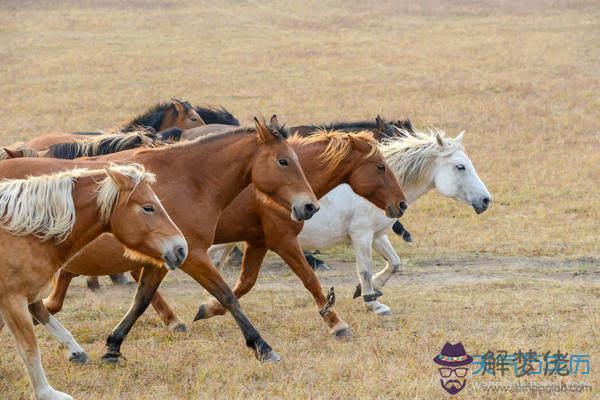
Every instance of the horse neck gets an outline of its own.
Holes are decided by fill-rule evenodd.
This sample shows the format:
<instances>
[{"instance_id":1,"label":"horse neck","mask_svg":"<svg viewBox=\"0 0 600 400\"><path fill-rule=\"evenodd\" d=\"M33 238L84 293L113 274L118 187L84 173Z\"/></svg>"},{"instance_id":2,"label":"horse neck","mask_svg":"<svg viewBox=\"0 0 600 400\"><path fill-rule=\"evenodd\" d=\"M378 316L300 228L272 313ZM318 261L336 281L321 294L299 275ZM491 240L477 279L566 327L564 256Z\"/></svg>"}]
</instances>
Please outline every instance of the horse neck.
<instances>
[{"instance_id":1,"label":"horse neck","mask_svg":"<svg viewBox=\"0 0 600 400\"><path fill-rule=\"evenodd\" d=\"M159 132L174 126L177 119L177 115L172 107L170 107L163 112L163 116L160 122L154 127L158 133Z\"/></svg>"},{"instance_id":2,"label":"horse neck","mask_svg":"<svg viewBox=\"0 0 600 400\"><path fill-rule=\"evenodd\" d=\"M348 157L339 164L336 168L325 173L320 162L320 156L327 145L327 141L313 143L303 148L294 147L298 156L306 177L317 198L319 199L324 196L330 191L337 186L348 181L350 174L362 155L353 150Z\"/></svg>"},{"instance_id":3,"label":"horse neck","mask_svg":"<svg viewBox=\"0 0 600 400\"><path fill-rule=\"evenodd\" d=\"M420 178L418 183L414 183L402 184L402 180L399 178L399 182L405 195L406 200L408 204L411 204L419 198L435 187L433 178L434 174L432 172L428 172L429 176ZM394 172L397 177L396 171L394 171Z\"/></svg>"},{"instance_id":4,"label":"horse neck","mask_svg":"<svg viewBox=\"0 0 600 400\"><path fill-rule=\"evenodd\" d=\"M96 191L98 186L97 182L98 177L81 177L76 180L72 194L76 213L76 220L71 233L58 247L62 257L67 260L103 233L108 231L108 225L102 223L99 210L97 204L97 195Z\"/></svg>"},{"instance_id":5,"label":"horse neck","mask_svg":"<svg viewBox=\"0 0 600 400\"><path fill-rule=\"evenodd\" d=\"M164 183L161 179L161 170L170 175L176 174L188 176L198 191L204 196L209 196L212 200L212 204L219 209L223 209L234 200L243 189L251 183L253 164L259 149L256 134L252 133L240 134L205 142L201 140L192 141L154 151L150 150L139 154L136 160L150 167L152 171L158 175L157 186ZM155 161L149 160L155 157Z\"/></svg>"}]
</instances>

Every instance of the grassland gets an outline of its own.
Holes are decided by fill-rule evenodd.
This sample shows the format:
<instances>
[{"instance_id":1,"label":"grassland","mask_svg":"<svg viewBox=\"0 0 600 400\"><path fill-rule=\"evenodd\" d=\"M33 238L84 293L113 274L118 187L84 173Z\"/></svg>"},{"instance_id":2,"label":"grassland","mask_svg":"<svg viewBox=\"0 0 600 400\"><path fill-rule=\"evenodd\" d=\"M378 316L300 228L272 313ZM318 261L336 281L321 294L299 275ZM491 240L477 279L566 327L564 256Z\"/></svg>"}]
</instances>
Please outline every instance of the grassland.
<instances>
[{"instance_id":1,"label":"grassland","mask_svg":"<svg viewBox=\"0 0 600 400\"><path fill-rule=\"evenodd\" d=\"M247 124L256 113L276 113L291 124L371 118L378 113L393 118L410 117L418 127L437 126L453 136L464 129L467 151L496 200L489 211L479 217L466 207L431 193L412 207L403 220L416 240L410 247L396 240L397 249L407 261L405 272L393 280L383 299L396 313L382 320L363 312L360 304L350 300L354 280L351 252L342 247L326 254L335 271L323 274L324 285L334 284L339 293L338 310L356 331L356 338L345 344L329 338L303 288L275 258L270 258L259 287L242 301L245 311L286 360L277 366L260 366L243 347L240 334L229 316L194 324L187 335L168 333L150 312L137 324L124 348L129 363L116 369L99 364L104 336L125 311L131 294L123 288L108 288L97 296L77 287L71 293L62 319L95 360L87 367L70 366L50 337L37 329L50 382L82 399L229 398L441 398L441 393L431 359L445 341L463 341L469 350L532 348L590 353L593 373L586 380L600 389L600 378L593 372L600 355L599 327L600 179L600 5L593 1L470 1L294 2L237 2L81 1L42 2L6 0L0 3L0 140L6 144L50 131L106 129L131 118L155 102L178 95L196 103L223 104ZM27 398L29 389L9 334L0 333L0 399ZM207 297L182 274L174 274L163 288L182 318L189 322L198 303ZM592 398L599 395L595 393L561 394L561 398ZM471 391L462 398L502 398ZM530 398L526 395L506 394L504 398Z\"/></svg>"}]
</instances>

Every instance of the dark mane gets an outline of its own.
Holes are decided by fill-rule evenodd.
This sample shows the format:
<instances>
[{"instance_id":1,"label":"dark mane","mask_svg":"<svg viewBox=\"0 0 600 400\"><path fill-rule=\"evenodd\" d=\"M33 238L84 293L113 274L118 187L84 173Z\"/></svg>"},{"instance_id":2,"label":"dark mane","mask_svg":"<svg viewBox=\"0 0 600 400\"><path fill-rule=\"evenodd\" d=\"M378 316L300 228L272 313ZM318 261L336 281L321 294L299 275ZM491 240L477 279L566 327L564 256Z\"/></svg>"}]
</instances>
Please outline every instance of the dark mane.
<instances>
[{"instance_id":1,"label":"dark mane","mask_svg":"<svg viewBox=\"0 0 600 400\"><path fill-rule=\"evenodd\" d=\"M207 125L210 124L219 124L236 126L240 125L239 121L228 111L222 106L218 107L214 106L197 106L193 109L197 112Z\"/></svg>"},{"instance_id":2,"label":"dark mane","mask_svg":"<svg viewBox=\"0 0 600 400\"><path fill-rule=\"evenodd\" d=\"M310 127L317 128L323 128L326 130L354 131L370 130L377 129L377 123L373 120L363 120L365 121L345 122L337 122L330 124L322 126L317 126L313 125Z\"/></svg>"},{"instance_id":3,"label":"dark mane","mask_svg":"<svg viewBox=\"0 0 600 400\"><path fill-rule=\"evenodd\" d=\"M45 157L49 158L70 159L103 155L109 154L140 147L147 146L154 143L156 138L155 135L145 132L138 132L120 135L111 135L92 140L53 144L48 150Z\"/></svg>"},{"instance_id":4,"label":"dark mane","mask_svg":"<svg viewBox=\"0 0 600 400\"><path fill-rule=\"evenodd\" d=\"M144 113L139 115L130 122L123 127L120 131L123 132L129 132L134 131L142 127L151 127L157 131L160 127L166 112L169 108L174 107L172 103L168 102L169 103L159 103L152 107ZM192 107L186 102L184 102L187 111L188 107Z\"/></svg>"}]
</instances>

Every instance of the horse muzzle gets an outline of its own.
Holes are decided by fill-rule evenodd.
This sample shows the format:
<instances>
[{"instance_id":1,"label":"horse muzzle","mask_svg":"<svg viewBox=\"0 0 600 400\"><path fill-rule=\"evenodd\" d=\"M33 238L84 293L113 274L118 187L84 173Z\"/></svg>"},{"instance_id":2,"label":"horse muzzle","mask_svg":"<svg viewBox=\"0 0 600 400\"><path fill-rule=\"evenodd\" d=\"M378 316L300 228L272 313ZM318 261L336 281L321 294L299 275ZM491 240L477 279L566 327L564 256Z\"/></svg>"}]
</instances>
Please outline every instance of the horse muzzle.
<instances>
[{"instance_id":1,"label":"horse muzzle","mask_svg":"<svg viewBox=\"0 0 600 400\"><path fill-rule=\"evenodd\" d=\"M393 205L388 206L385 211L386 212L386 216L390 218L401 218L408 207L407 203L403 201L402 201L397 205L393 204Z\"/></svg>"},{"instance_id":2,"label":"horse muzzle","mask_svg":"<svg viewBox=\"0 0 600 400\"><path fill-rule=\"evenodd\" d=\"M165 266L170 270L174 270L178 268L182 265L186 258L188 253L187 242L180 240L175 240L175 243L169 246L167 246L167 250L163 252L163 256L162 257L165 263Z\"/></svg>"},{"instance_id":3,"label":"horse muzzle","mask_svg":"<svg viewBox=\"0 0 600 400\"><path fill-rule=\"evenodd\" d=\"M291 217L294 221L298 222L310 219L319 209L319 205L312 202L300 202L297 204L292 205Z\"/></svg>"},{"instance_id":4,"label":"horse muzzle","mask_svg":"<svg viewBox=\"0 0 600 400\"><path fill-rule=\"evenodd\" d=\"M476 213L480 214L486 211L491 203L491 198L489 197L483 197L481 198L476 200L472 202L472 206Z\"/></svg>"}]
</instances>

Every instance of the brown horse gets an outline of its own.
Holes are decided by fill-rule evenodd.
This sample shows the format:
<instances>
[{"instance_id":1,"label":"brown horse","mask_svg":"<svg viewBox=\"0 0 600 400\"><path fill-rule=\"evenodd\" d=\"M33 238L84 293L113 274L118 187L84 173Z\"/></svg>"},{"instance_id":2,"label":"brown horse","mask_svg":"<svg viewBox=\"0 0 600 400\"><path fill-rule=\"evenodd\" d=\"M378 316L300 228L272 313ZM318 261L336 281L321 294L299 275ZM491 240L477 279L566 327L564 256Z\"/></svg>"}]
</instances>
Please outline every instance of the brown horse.
<instances>
[{"instance_id":1,"label":"brown horse","mask_svg":"<svg viewBox=\"0 0 600 400\"><path fill-rule=\"evenodd\" d=\"M300 278L312 295L321 314L333 334L337 336L345 336L351 334L348 325L339 318L324 295L318 279L304 258L296 237L302 229L302 223L291 221L284 207L272 207L278 202L252 185L242 192L224 211L217 226L214 243L246 241L247 245L241 275L234 289L236 296L240 297L249 291L256 281L261 264L267 250L271 249L280 255ZM328 191L342 183L349 183L354 191L388 212L389 216L400 216L405 210L404 196L378 149L370 133L349 134L338 132L322 132L304 139L295 136L290 142L297 154L310 184L317 197L324 196ZM179 327L180 322L158 292L151 302L166 325ZM57 287L48 299L49 308L56 311L61 307L70 278L65 274L61 274ZM224 308L214 299L201 307L196 319L205 318L224 313ZM195 133L204 134L204 127L195 129Z\"/></svg>"},{"instance_id":2,"label":"brown horse","mask_svg":"<svg viewBox=\"0 0 600 400\"><path fill-rule=\"evenodd\" d=\"M161 103L154 106L144 113L127 123L118 130L120 132L129 132L142 130L144 129L156 132L162 131L172 127L176 127L182 129L188 129L200 126L205 125L204 121L196 111L188 102L174 98L168 103ZM26 142L24 146L38 151L45 150L52 144L70 142L81 140L87 138L91 135L99 135L103 132L75 132L71 133L52 133L40 135Z\"/></svg>"},{"instance_id":3,"label":"brown horse","mask_svg":"<svg viewBox=\"0 0 600 400\"><path fill-rule=\"evenodd\" d=\"M290 133L305 136L310 135L321 130L332 130L346 132L358 132L367 130L373 133L374 137L378 142L400 136L402 130L411 131L414 129L410 120L401 120L390 122L378 115L374 120L346 122L339 122L322 125L305 125L290 127Z\"/></svg>"},{"instance_id":4,"label":"brown horse","mask_svg":"<svg viewBox=\"0 0 600 400\"><path fill-rule=\"evenodd\" d=\"M155 178L139 165L108 166L103 170L77 169L23 179L0 180L0 245L4 254L9 254L0 263L0 329L6 324L16 340L19 353L27 369L37 399L49 400L72 399L69 395L53 389L46 379L34 333L30 312L68 351L70 361L85 362L88 356L71 335L46 309L41 301L41 293L58 269L72 256L104 232L109 232L127 248L127 254L136 258L142 258L156 264L155 270L164 270L163 263L170 269L178 268L186 258L187 244L182 234L169 217L149 185ZM26 176L33 172L43 173L48 171L47 164L41 164L39 159L27 160L2 161L0 168L0 176ZM100 269L96 273L106 273Z\"/></svg>"},{"instance_id":5,"label":"brown horse","mask_svg":"<svg viewBox=\"0 0 600 400\"><path fill-rule=\"evenodd\" d=\"M201 284L229 310L240 327L248 345L260 360L273 361L280 358L262 338L244 314L234 294L211 263L207 253L208 247L213 243L215 230L220 214L241 191L252 182L256 188L275 200L271 205L287 210L288 217L298 221L310 218L318 209L318 203L304 175L293 150L286 140L288 132L278 127L276 118L272 118L270 127L263 122L255 121L255 128L239 128L230 132L154 149L131 150L97 158L105 162L109 160L133 161L142 163L152 170L160 179L154 188L191 245L188 259L181 268ZM121 257L123 247L111 237L105 235L74 257L61 272L60 277L76 274L89 275L97 263L103 264L104 268L116 272L138 269L141 265ZM140 281L132 307L107 340L108 351L103 358L108 361L119 360L121 343L139 316L145 311L165 274L156 269L144 267L141 273ZM59 167L61 161L46 159ZM47 306L53 309L53 299L49 298Z\"/></svg>"}]
</instances>

